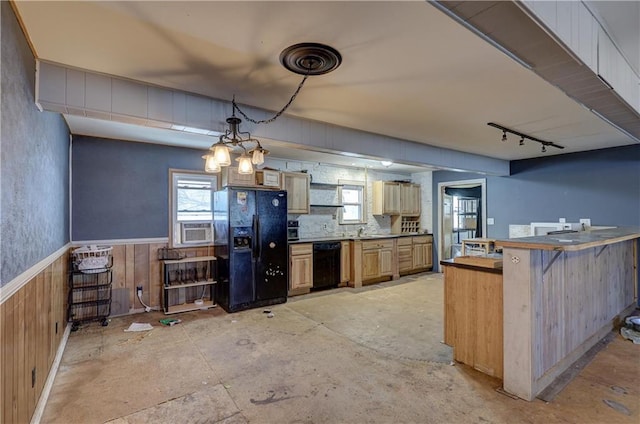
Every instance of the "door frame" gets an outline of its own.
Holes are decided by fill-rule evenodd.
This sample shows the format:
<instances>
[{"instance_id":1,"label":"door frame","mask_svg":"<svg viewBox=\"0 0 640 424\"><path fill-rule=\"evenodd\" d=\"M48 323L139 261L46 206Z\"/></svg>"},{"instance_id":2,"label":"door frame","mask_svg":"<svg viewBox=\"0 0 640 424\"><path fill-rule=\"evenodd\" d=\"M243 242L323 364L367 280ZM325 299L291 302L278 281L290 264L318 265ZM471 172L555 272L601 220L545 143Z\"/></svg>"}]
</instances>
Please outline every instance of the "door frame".
<instances>
[{"instance_id":1,"label":"door frame","mask_svg":"<svg viewBox=\"0 0 640 424\"><path fill-rule=\"evenodd\" d=\"M443 256L443 236L442 232L443 222L443 199L442 195L445 187L458 187L475 186L480 185L482 198L481 200L482 222L482 230L483 237L487 237L486 229L487 213L486 178L479 179L474 179L442 182L438 183L438 202L437 217L438 238L437 242L438 252L438 261L437 266L438 272L443 272L442 267L439 262Z\"/></svg>"}]
</instances>

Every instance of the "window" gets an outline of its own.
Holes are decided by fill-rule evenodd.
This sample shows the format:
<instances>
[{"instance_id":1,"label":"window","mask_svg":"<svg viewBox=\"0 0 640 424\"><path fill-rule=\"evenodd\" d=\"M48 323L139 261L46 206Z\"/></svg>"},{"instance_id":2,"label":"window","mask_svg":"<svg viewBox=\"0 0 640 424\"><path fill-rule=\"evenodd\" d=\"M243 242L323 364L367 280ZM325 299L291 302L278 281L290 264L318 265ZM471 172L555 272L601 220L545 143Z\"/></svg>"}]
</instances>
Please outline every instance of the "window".
<instances>
[{"instance_id":1,"label":"window","mask_svg":"<svg viewBox=\"0 0 640 424\"><path fill-rule=\"evenodd\" d=\"M213 200L213 193L217 188L217 176L193 171L170 170L170 238L169 242L171 247L181 247L207 245L212 244L213 238L213 214L212 210Z\"/></svg>"},{"instance_id":2,"label":"window","mask_svg":"<svg viewBox=\"0 0 640 424\"><path fill-rule=\"evenodd\" d=\"M343 206L341 209L339 223L342 224L356 224L365 223L364 196L364 183L357 181L340 181L342 185L339 190L339 197Z\"/></svg>"}]
</instances>

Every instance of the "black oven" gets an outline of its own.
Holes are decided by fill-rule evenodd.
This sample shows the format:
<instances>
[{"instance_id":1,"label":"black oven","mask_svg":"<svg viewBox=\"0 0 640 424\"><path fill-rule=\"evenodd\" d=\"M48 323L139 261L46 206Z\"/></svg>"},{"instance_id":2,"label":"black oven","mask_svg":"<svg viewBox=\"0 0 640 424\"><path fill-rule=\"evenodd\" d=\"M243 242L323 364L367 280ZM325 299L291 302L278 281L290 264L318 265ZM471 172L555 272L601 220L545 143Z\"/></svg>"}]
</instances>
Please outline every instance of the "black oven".
<instances>
[{"instance_id":1,"label":"black oven","mask_svg":"<svg viewBox=\"0 0 640 424\"><path fill-rule=\"evenodd\" d=\"M299 224L297 220L288 220L287 223L287 235L288 241L295 241L299 240Z\"/></svg>"}]
</instances>

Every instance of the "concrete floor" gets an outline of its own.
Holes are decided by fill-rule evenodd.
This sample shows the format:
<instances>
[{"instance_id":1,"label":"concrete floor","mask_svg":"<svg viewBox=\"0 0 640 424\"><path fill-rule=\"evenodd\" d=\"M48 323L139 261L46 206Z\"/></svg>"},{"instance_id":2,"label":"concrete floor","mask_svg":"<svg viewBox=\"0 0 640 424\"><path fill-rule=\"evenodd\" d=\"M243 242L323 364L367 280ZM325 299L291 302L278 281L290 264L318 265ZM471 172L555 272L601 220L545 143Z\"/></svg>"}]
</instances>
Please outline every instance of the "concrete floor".
<instances>
[{"instance_id":1,"label":"concrete floor","mask_svg":"<svg viewBox=\"0 0 640 424\"><path fill-rule=\"evenodd\" d=\"M360 289L336 289L293 298L286 304L272 307L275 316L269 319L261 308L228 315L221 308L180 314L181 324L164 328L157 321L166 316L157 312L113 319L107 328L91 322L70 336L42 421L48 423L401 423L640 423L640 347L616 337L552 402L515 400L496 392L501 382L460 364L451 366L451 349L442 344L443 287L441 274L423 274ZM155 329L142 333L123 332L133 322L150 322Z\"/></svg>"}]
</instances>

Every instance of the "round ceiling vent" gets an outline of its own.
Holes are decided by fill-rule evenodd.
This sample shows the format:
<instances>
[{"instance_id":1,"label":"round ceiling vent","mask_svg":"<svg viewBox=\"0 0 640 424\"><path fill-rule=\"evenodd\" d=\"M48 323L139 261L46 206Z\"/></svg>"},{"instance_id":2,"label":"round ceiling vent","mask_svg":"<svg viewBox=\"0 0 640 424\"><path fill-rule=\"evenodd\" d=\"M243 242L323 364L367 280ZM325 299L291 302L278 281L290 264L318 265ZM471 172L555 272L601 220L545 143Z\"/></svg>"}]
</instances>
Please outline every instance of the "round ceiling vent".
<instances>
[{"instance_id":1,"label":"round ceiling vent","mask_svg":"<svg viewBox=\"0 0 640 424\"><path fill-rule=\"evenodd\" d=\"M334 70L341 64L342 58L340 53L335 49L329 46L318 43L300 43L288 47L283 50L280 55L280 61L285 68L292 72L303 75L320 75L328 73Z\"/></svg>"}]
</instances>

